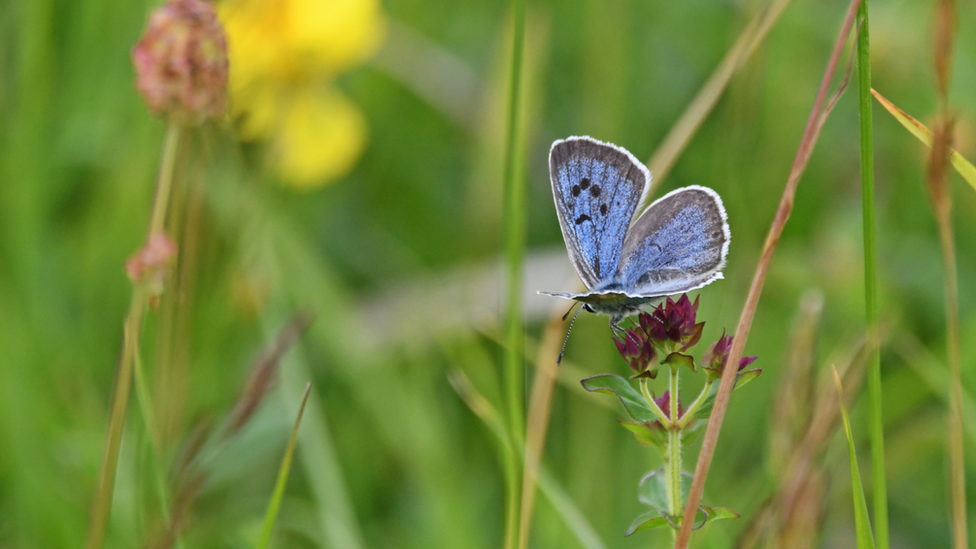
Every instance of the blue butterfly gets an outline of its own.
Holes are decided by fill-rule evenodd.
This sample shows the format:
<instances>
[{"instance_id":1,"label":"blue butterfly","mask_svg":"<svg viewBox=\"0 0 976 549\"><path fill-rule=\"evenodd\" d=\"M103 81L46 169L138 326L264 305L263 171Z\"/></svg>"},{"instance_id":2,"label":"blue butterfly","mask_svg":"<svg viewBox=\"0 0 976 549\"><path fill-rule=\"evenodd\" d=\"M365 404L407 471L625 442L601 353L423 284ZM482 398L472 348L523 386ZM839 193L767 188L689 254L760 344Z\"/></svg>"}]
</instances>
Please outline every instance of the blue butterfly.
<instances>
[{"instance_id":1,"label":"blue butterfly","mask_svg":"<svg viewBox=\"0 0 976 549\"><path fill-rule=\"evenodd\" d=\"M695 290L723 277L721 270L725 264L730 238L725 209L717 192L705 187L690 186L675 190L658 199L632 220L646 197L652 179L648 169L625 149L587 137L570 137L553 143L549 158L551 184L560 226L572 264L589 291L582 293L540 293L577 301L589 312L608 315L615 333L624 318L640 312L644 306L661 297Z\"/></svg>"}]
</instances>

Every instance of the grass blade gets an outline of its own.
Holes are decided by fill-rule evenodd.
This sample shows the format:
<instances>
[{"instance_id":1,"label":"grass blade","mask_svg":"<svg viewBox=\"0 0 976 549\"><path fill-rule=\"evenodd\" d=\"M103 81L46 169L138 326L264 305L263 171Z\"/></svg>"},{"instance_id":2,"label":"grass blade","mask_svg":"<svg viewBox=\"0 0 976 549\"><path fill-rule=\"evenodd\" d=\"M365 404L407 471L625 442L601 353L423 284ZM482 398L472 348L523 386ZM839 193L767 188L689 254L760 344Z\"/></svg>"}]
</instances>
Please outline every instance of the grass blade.
<instances>
[{"instance_id":1,"label":"grass blade","mask_svg":"<svg viewBox=\"0 0 976 549\"><path fill-rule=\"evenodd\" d=\"M869 345L871 352L868 371L868 385L870 400L870 411L874 514L878 545L882 549L889 548L888 530L887 488L885 475L884 432L882 401L880 350L878 337L877 268L874 175L873 126L871 96L870 35L869 31L868 0L862 0L858 11L859 29L857 40L858 94L860 133L863 241L866 319Z\"/></svg>"},{"instance_id":2,"label":"grass blade","mask_svg":"<svg viewBox=\"0 0 976 549\"><path fill-rule=\"evenodd\" d=\"M833 367L833 373L839 396L839 404L847 441L851 466L851 478L857 540L857 547L861 549L874 548L875 546L870 523L867 504L859 471L855 447L851 428L843 397L843 388L837 370Z\"/></svg>"},{"instance_id":3,"label":"grass blade","mask_svg":"<svg viewBox=\"0 0 976 549\"><path fill-rule=\"evenodd\" d=\"M933 134L925 125L895 105L873 88L871 92L877 101L904 127L929 148L933 146ZM960 175L976 191L976 167L953 148L950 148L950 154L949 159L951 164Z\"/></svg>"},{"instance_id":4,"label":"grass blade","mask_svg":"<svg viewBox=\"0 0 976 549\"><path fill-rule=\"evenodd\" d=\"M257 545L257 549L266 549L269 545L271 536L283 497L297 441L299 429L311 387L311 382L308 381L286 452L282 461L273 494L266 513L261 536Z\"/></svg>"},{"instance_id":5,"label":"grass blade","mask_svg":"<svg viewBox=\"0 0 976 549\"><path fill-rule=\"evenodd\" d=\"M742 356L772 257L777 244L791 213L797 187L826 119L824 105L829 87L835 73L844 44L852 29L859 0L852 0L823 77L777 211L766 239L761 257L753 278L736 330L731 351L726 363L726 372L723 376L701 448L685 512L685 516L694 516L699 504L708 472L736 377L733 370ZM689 542L694 521L684 521L675 544L675 549L686 549Z\"/></svg>"}]
</instances>

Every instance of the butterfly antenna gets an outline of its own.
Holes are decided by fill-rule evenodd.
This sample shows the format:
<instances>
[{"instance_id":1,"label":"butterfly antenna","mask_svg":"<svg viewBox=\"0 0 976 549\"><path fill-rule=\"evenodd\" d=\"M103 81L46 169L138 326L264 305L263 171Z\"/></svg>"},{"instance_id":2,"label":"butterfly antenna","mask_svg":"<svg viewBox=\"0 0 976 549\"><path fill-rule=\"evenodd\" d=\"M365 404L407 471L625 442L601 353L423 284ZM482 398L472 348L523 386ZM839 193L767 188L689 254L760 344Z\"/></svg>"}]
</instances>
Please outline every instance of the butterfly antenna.
<instances>
[{"instance_id":1,"label":"butterfly antenna","mask_svg":"<svg viewBox=\"0 0 976 549\"><path fill-rule=\"evenodd\" d=\"M581 306L577 311L572 320L567 331L560 353L557 359L557 366L561 364L561 361L563 357L570 333L576 320L583 308ZM568 312L563 318L565 319L568 314Z\"/></svg>"}]
</instances>

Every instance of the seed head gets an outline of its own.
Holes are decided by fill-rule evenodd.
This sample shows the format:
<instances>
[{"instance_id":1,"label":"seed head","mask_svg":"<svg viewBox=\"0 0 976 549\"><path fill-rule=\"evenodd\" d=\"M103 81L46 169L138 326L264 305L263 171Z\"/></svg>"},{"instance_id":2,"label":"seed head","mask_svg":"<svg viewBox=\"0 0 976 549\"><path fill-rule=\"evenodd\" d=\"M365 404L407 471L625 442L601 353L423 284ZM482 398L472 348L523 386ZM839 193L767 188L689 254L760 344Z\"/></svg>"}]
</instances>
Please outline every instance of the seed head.
<instances>
[{"instance_id":1,"label":"seed head","mask_svg":"<svg viewBox=\"0 0 976 549\"><path fill-rule=\"evenodd\" d=\"M180 123L197 124L208 118L217 119L222 116L225 108L228 71L227 50L224 31L211 4L202 0L172 0L152 13L147 29L132 51L132 59L136 73L136 87L154 113L163 114Z\"/></svg>"}]
</instances>

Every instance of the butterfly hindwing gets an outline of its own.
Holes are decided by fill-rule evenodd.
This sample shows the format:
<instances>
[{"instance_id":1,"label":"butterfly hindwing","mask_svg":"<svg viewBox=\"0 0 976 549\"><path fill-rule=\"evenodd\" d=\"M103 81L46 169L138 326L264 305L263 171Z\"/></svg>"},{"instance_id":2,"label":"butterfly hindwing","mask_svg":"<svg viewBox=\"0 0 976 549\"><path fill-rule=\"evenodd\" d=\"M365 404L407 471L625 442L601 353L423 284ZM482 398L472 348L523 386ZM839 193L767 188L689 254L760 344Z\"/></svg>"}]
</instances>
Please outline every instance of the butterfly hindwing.
<instances>
[{"instance_id":1,"label":"butterfly hindwing","mask_svg":"<svg viewBox=\"0 0 976 549\"><path fill-rule=\"evenodd\" d=\"M653 203L635 222L628 232L622 246L620 262L616 278L628 294L645 296L678 294L699 288L722 277L721 270L725 263L730 237L725 210L720 198L713 190L704 187L690 186L671 192Z\"/></svg>"},{"instance_id":2,"label":"butterfly hindwing","mask_svg":"<svg viewBox=\"0 0 976 549\"><path fill-rule=\"evenodd\" d=\"M571 137L554 143L550 152L550 176L561 230L574 267L588 289L595 289L610 282L616 276L629 225L638 204L643 200L650 182L650 175L646 168L624 149L586 137Z\"/></svg>"}]
</instances>

